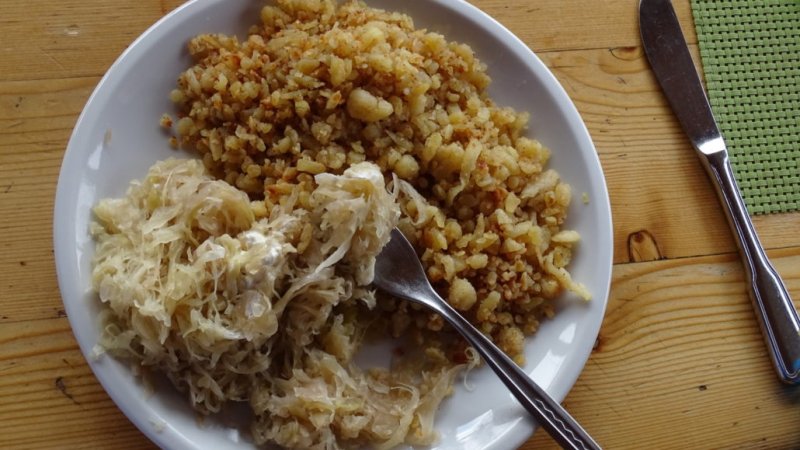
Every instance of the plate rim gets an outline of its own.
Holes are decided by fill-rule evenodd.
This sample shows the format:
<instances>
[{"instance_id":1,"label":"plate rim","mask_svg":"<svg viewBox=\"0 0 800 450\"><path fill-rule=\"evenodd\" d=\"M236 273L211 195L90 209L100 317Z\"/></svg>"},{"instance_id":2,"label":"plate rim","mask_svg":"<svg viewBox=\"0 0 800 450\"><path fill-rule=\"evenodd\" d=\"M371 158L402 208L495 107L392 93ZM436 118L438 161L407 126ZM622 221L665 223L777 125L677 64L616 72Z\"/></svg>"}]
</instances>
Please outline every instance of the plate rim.
<instances>
[{"instance_id":1,"label":"plate rim","mask_svg":"<svg viewBox=\"0 0 800 450\"><path fill-rule=\"evenodd\" d=\"M104 90L105 86L121 76L118 69L129 59L147 50L142 44L153 39L155 34L164 24L192 11L223 0L190 0L163 16L133 40L106 71L87 100L73 128L61 163L56 190L53 217L53 233L54 255L60 295L74 336L86 361L95 377L115 404L136 427L155 444L168 448L199 448L195 442L179 432L171 432L171 426L161 431L152 426L152 420L134 412L134 405L123 400L115 390L110 388L111 381L106 373L98 373L92 349L84 342L73 314L80 308L79 301L65 301L74 295L64 288L69 284L72 269L65 265L67 256L61 243L75 240L70 228L56 226L64 217L75 218L77 211L68 207L68 186L71 176L68 172L67 164L72 154L77 153L74 143L94 105ZM585 332L597 338L607 309L612 278L613 260L613 220L607 183L599 156L587 127L573 101L552 72L526 44L497 20L465 0L425 0L465 17L488 33L503 41L505 47L526 64L545 86L547 92L556 97L557 102L565 107L569 126L592 151L580 151L581 155L599 170L599 192L592 192L592 202L599 202L603 213L605 233L599 237L598 243L604 247L598 250L607 253L608 261L602 266L605 273L601 275L602 292L593 292L593 302L603 300L598 319L591 323L592 329ZM584 368L592 351L592 346L584 346L573 352L573 358L579 361L575 369L561 378L569 378L565 389L546 389L560 403L573 387ZM498 448L503 444L520 445L531 437L535 429L532 425L526 430L518 423L502 436L502 440L493 444L489 448Z\"/></svg>"}]
</instances>

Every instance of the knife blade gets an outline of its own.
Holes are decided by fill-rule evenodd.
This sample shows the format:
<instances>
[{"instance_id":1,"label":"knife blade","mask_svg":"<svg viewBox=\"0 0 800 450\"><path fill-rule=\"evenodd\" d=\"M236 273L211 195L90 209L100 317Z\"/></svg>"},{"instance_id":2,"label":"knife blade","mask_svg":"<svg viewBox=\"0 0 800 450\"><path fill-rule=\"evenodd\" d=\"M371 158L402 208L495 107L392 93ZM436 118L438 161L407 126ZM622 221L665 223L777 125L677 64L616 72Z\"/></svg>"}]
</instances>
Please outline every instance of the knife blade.
<instances>
[{"instance_id":1,"label":"knife blade","mask_svg":"<svg viewBox=\"0 0 800 450\"><path fill-rule=\"evenodd\" d=\"M747 276L750 297L773 364L781 380L788 383L800 383L800 319L787 290L779 275L770 262L757 236L738 188L729 160L727 148L696 70L670 0L640 0L640 31L645 54L671 108L699 156L716 189L732 231L736 238Z\"/></svg>"},{"instance_id":2,"label":"knife blade","mask_svg":"<svg viewBox=\"0 0 800 450\"><path fill-rule=\"evenodd\" d=\"M645 52L655 75L668 101L683 129L697 149L704 153L715 152L724 150L724 143L699 77L697 73L677 17L669 0L642 0L640 4L640 29ZM708 146L714 141L718 145Z\"/></svg>"}]
</instances>

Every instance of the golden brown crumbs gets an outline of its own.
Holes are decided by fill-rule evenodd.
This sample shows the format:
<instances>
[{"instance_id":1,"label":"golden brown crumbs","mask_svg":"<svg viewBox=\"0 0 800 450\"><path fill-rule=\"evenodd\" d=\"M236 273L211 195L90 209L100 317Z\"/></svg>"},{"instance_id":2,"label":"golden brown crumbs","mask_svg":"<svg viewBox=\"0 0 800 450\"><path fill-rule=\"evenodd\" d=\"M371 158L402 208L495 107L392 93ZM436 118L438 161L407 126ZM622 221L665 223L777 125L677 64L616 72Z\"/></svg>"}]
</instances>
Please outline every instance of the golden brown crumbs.
<instances>
[{"instance_id":1,"label":"golden brown crumbs","mask_svg":"<svg viewBox=\"0 0 800 450\"><path fill-rule=\"evenodd\" d=\"M261 12L262 24L252 28L244 41L221 34L203 34L192 39L188 48L196 64L179 76L177 88L169 95L180 111L175 126L183 146L197 150L212 173L263 201L267 211L290 200L308 209L309 194L314 188L313 175L324 172L340 173L351 165L366 160L376 162L387 177L392 172L422 194L422 199L407 194L402 203L403 217L399 226L416 247L435 289L521 364L524 336L535 332L542 318L553 316L552 302L566 287L589 299L585 288L573 282L565 269L578 236L562 230L572 192L554 171L545 169L551 152L536 140L523 136L529 114L496 105L487 94L490 77L470 46L446 40L441 34L415 29L410 16L368 8L361 2L349 1L339 5L330 0L279 0ZM401 302L388 308L393 335L414 332L422 342L422 334L442 329L442 319L418 307Z\"/></svg>"}]
</instances>

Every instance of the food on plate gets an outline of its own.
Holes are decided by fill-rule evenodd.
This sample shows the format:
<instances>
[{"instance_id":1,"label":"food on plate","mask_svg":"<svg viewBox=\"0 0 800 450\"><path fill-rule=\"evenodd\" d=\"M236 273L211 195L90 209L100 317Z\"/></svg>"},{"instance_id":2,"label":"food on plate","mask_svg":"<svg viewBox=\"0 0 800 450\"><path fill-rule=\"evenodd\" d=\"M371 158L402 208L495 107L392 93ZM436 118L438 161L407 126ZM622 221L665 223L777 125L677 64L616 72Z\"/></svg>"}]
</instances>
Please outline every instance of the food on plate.
<instances>
[{"instance_id":1,"label":"food on plate","mask_svg":"<svg viewBox=\"0 0 800 450\"><path fill-rule=\"evenodd\" d=\"M490 78L470 47L426 30L416 30L407 15L374 9L356 1L280 0L262 9L261 20L241 43L234 35L206 34L193 38L187 46L195 64L180 75L171 99L176 103L176 119L164 114L159 123L177 132L170 142L198 152L202 159L161 161L152 166L146 178L132 184L125 198L103 200L95 207L93 284L104 304L100 348L146 369L164 373L201 414L217 413L229 402L247 402L254 413L252 435L256 443L303 449L426 445L435 441L434 418L440 402L450 393L457 373L476 364L475 353L445 327L441 317L420 307L371 290L374 262L394 226L400 228L415 246L436 290L518 362L523 364L523 342L553 310L552 301L567 289L588 300L591 295L565 270L580 236L564 226L571 190L547 164L550 151L523 134L529 115L496 105L487 94ZM395 356L391 369L361 368L352 360L362 343L382 333L411 338L417 351Z\"/></svg>"},{"instance_id":2,"label":"food on plate","mask_svg":"<svg viewBox=\"0 0 800 450\"><path fill-rule=\"evenodd\" d=\"M399 227L419 251L428 276L440 293L521 364L524 336L534 333L542 317L553 315L552 302L566 288L588 299L590 294L565 271L579 234L562 229L572 192L555 171L546 167L550 152L538 142L522 135L529 115L496 105L488 95L489 75L468 45L447 41L441 34L415 29L410 16L371 8L354 0L339 5L329 0L281 0L261 11L262 25L253 27L245 40L218 34L204 34L191 39L188 49L196 64L181 74L171 97L180 112L175 127L182 145L199 152L211 173L260 199L268 210L295 195L302 206L313 190L315 173L340 173L352 164L365 160L375 162L386 176L397 174L401 190L419 191L402 200ZM396 336L410 331L422 341L425 330L441 331L442 317L401 301L392 312L392 329Z\"/></svg>"},{"instance_id":3,"label":"food on plate","mask_svg":"<svg viewBox=\"0 0 800 450\"><path fill-rule=\"evenodd\" d=\"M193 407L204 413L219 412L227 401L249 402L255 417L252 432L257 442L274 442L290 448L329 448L373 443L378 448L389 448L402 443L428 444L434 439L433 414L463 365L450 365L435 354L424 358L421 377L410 370L361 369L351 361L369 322L365 315L376 306L374 293L366 287L372 280L375 259L398 219L397 192L388 193L378 167L365 161L351 166L342 175L320 174L315 177L316 187L309 197L309 209L298 207L292 198L268 214L260 202L251 202L243 192L210 176L197 160L167 160L153 165L144 181L133 183L124 198L102 200L94 209L96 219L92 231L97 242L92 282L105 306L101 349L165 373L175 386L189 393Z\"/></svg>"}]
</instances>

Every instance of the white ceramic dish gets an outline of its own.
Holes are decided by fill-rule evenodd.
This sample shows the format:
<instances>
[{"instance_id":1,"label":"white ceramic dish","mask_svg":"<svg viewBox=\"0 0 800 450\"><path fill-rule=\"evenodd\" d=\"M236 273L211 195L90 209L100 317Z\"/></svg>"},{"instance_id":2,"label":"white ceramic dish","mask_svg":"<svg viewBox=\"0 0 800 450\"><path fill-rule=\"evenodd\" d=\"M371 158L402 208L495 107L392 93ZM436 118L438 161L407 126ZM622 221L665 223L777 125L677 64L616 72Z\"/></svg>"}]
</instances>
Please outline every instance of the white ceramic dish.
<instances>
[{"instance_id":1,"label":"white ceramic dish","mask_svg":"<svg viewBox=\"0 0 800 450\"><path fill-rule=\"evenodd\" d=\"M259 20L260 0L197 0L188 2L155 24L132 44L111 67L90 98L75 127L64 158L57 190L54 220L54 241L59 285L71 325L82 350L99 381L128 418L161 447L173 449L247 449L246 435L229 423L209 419L201 426L183 398L167 386L160 386L149 396L126 365L108 357L94 358L90 355L96 342L98 302L91 289L90 268L93 245L87 230L93 205L101 198L123 195L131 179L140 179L155 161L174 155L157 123L162 113L174 110L167 97L178 74L191 63L184 45L195 34L210 32L244 34L249 26ZM600 164L588 133L571 100L541 61L517 38L491 18L463 0L428 0L424 1L372 0L370 5L407 12L418 26L438 31L450 39L469 43L488 66L493 82L490 90L497 103L532 112L530 132L553 150L552 164L571 185L576 198L571 208L568 226L577 230L584 236L570 269L574 277L586 284L595 297L586 305L573 298L565 298L555 319L544 324L526 348L527 372L556 399L563 400L583 368L598 333L606 305L612 264L612 230L608 196ZM519 447L534 431L534 423L486 367L470 374L471 391L459 385L454 395L443 403L437 423L442 438L435 449L506 449ZM589 193L590 203L581 202L582 192Z\"/></svg>"}]
</instances>

